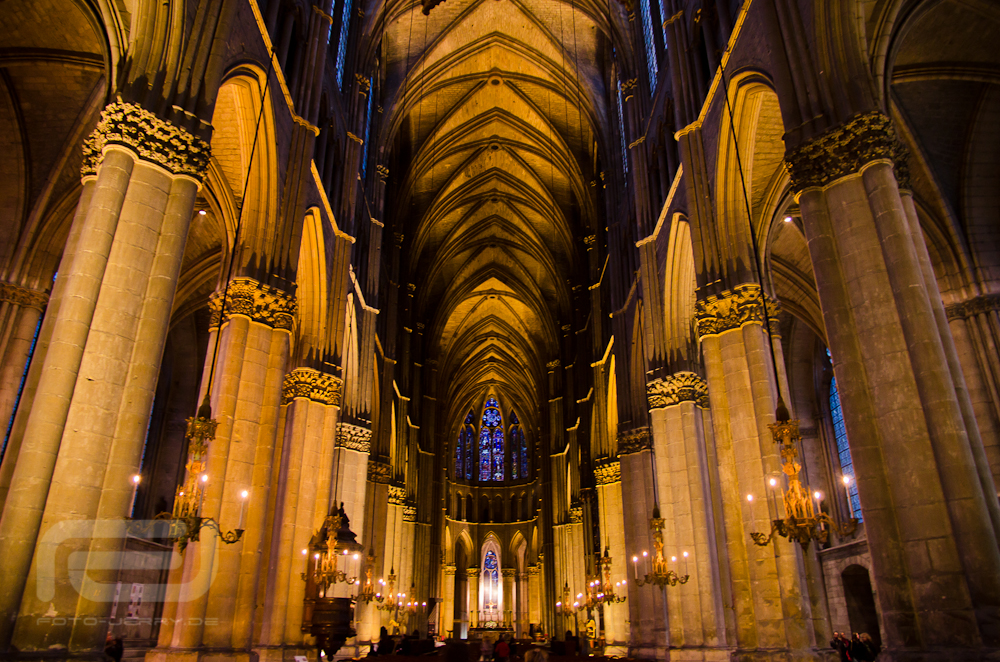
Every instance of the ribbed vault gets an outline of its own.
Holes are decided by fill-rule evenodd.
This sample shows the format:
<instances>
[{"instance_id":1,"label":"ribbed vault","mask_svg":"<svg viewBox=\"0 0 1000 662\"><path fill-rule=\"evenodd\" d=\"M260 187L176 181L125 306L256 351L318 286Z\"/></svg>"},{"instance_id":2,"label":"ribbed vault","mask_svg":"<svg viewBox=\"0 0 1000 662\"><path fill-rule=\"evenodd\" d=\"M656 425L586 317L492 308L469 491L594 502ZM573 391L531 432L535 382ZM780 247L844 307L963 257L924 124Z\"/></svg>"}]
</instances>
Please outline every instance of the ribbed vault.
<instances>
[{"instance_id":1,"label":"ribbed vault","mask_svg":"<svg viewBox=\"0 0 1000 662\"><path fill-rule=\"evenodd\" d=\"M572 321L572 287L587 284L582 239L597 227L595 190L590 184L603 133L595 118L603 117L606 94L598 66L604 32L592 8L544 0L448 0L424 15L420 4L389 4L381 26L382 52L387 120L381 137L393 177L387 198L388 221L406 235L404 277L416 286L415 319L425 322L428 358L437 360L445 391L438 394L446 426L458 425L470 408L479 410L484 394L491 389L504 393L529 428L537 428L540 403L548 399L545 363L560 356L560 327Z\"/></svg>"}]
</instances>

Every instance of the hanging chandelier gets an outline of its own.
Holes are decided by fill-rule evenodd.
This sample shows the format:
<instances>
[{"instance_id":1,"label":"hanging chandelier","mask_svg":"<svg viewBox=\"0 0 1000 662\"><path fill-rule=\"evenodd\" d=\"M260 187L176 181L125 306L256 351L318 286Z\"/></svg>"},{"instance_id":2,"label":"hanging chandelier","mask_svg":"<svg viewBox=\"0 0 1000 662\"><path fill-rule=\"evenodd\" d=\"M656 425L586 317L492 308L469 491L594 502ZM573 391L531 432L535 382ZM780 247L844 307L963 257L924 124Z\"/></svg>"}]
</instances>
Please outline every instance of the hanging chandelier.
<instances>
[{"instance_id":1,"label":"hanging chandelier","mask_svg":"<svg viewBox=\"0 0 1000 662\"><path fill-rule=\"evenodd\" d=\"M778 516L779 510L775 499L773 505L775 516L769 533L752 532L751 536L755 544L765 547L777 535L799 542L805 550L814 539L821 544L826 543L831 529L841 536L853 535L859 521L853 517L841 526L818 507L822 496L820 492L811 493L799 477L802 467L799 461L799 447L801 443L798 420L791 420L783 403L779 400L776 422L768 426L771 431L774 442L778 444L782 463L782 471L788 480L788 486L782 497L783 518ZM778 479L772 477L768 482L774 491L778 486ZM770 511L772 506L770 497L768 505ZM752 495L748 495L748 500L752 501Z\"/></svg>"},{"instance_id":2,"label":"hanging chandelier","mask_svg":"<svg viewBox=\"0 0 1000 662\"><path fill-rule=\"evenodd\" d=\"M319 597L332 597L330 589L337 584L354 585L358 583L358 569L361 547L356 541L356 536L350 529L348 519L341 502L339 509L331 513L325 520L323 525L310 541L309 550L312 556L307 573L303 574L303 579L307 579L306 574L311 574L312 580L316 587Z\"/></svg>"},{"instance_id":3,"label":"hanging chandelier","mask_svg":"<svg viewBox=\"0 0 1000 662\"><path fill-rule=\"evenodd\" d=\"M655 552L652 561L652 570L640 578L638 568L638 556L633 556L635 582L639 587L651 584L663 588L687 583L689 579L689 574L679 575L668 567L668 563L664 555L663 531L665 524L665 520L661 518L658 506L654 506L653 516L650 520L650 530L652 534ZM644 559L648 556L647 552L643 552ZM685 561L687 557L686 551L684 555Z\"/></svg>"},{"instance_id":4,"label":"hanging chandelier","mask_svg":"<svg viewBox=\"0 0 1000 662\"><path fill-rule=\"evenodd\" d=\"M183 552L189 543L199 541L201 529L209 529L215 532L220 540L227 544L233 544L242 539L246 502L250 492L244 490L241 494L241 506L238 528L231 531L223 531L218 521L213 518L204 518L201 514L209 479L206 471L208 443L214 439L218 423L212 416L209 398L207 394L195 417L187 418L186 438L189 440L185 482L177 488L172 512L162 512L155 515L150 526L155 527L165 522L167 527L166 539L178 545L179 551ZM139 486L139 475L133 477L134 491Z\"/></svg>"}]
</instances>

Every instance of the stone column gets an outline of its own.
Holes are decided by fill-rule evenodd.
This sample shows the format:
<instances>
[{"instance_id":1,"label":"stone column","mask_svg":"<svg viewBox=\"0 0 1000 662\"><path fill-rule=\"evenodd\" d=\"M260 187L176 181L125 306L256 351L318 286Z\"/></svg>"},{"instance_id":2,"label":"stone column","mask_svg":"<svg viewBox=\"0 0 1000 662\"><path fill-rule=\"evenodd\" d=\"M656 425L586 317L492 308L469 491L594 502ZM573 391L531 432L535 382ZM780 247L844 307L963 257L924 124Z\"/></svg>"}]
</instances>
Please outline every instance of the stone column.
<instances>
[{"instance_id":1,"label":"stone column","mask_svg":"<svg viewBox=\"0 0 1000 662\"><path fill-rule=\"evenodd\" d=\"M468 594L468 598L467 605L469 628L474 628L479 626L479 583L481 570L478 566L466 568L465 570L467 578Z\"/></svg>"},{"instance_id":2,"label":"stone column","mask_svg":"<svg viewBox=\"0 0 1000 662\"><path fill-rule=\"evenodd\" d=\"M6 425L13 413L26 363L30 354L36 329L48 302L48 294L16 285L12 283L0 282L0 424L6 433ZM0 480L0 513L5 499L7 481Z\"/></svg>"},{"instance_id":3,"label":"stone column","mask_svg":"<svg viewBox=\"0 0 1000 662\"><path fill-rule=\"evenodd\" d=\"M953 347L948 328L939 323L937 293L922 270L923 237L908 217L892 165L899 153L889 119L876 111L852 119L789 154L793 183L797 191L824 316L857 477L887 648L912 649L1000 646L1000 552L997 545L997 502L984 450L970 419L966 390L949 360Z\"/></svg>"},{"instance_id":4,"label":"stone column","mask_svg":"<svg viewBox=\"0 0 1000 662\"><path fill-rule=\"evenodd\" d=\"M630 551L629 564L632 556L638 556L638 575L642 577L652 570L651 562L654 549L650 528L650 519L656 506L651 432L644 427L620 433L618 440L622 492L625 548ZM629 583L627 607L629 616L629 657L646 657L662 659L667 656L668 639L664 621L665 612L661 591L654 586L639 587L635 581L636 567L630 567L628 575ZM645 550L650 556L641 556Z\"/></svg>"},{"instance_id":5,"label":"stone column","mask_svg":"<svg viewBox=\"0 0 1000 662\"><path fill-rule=\"evenodd\" d=\"M503 579L503 617L506 621L509 613L509 625L512 627L516 619L516 609L515 578L517 573L516 568L502 568L501 572Z\"/></svg>"},{"instance_id":6,"label":"stone column","mask_svg":"<svg viewBox=\"0 0 1000 662\"><path fill-rule=\"evenodd\" d=\"M232 280L227 290L215 294L211 303L213 311L211 343L220 334L218 355L211 350L206 358L202 391L211 395L213 415L219 422L215 440L209 444L207 467L208 482L201 516L215 519L224 532L237 527L243 491L248 491L244 537L234 545L224 544L214 535L202 535L200 542L189 545L185 555L185 584L179 595L171 649L182 649L206 645L223 650L231 649L235 642L248 642L258 601L257 588L266 514L271 503L272 468L280 462L276 455L277 428L296 302L283 292L242 276ZM179 651L157 649L151 652L152 659L166 659L186 654ZM201 554L214 561L216 576L194 561ZM245 611L236 615L238 606Z\"/></svg>"},{"instance_id":7,"label":"stone column","mask_svg":"<svg viewBox=\"0 0 1000 662\"><path fill-rule=\"evenodd\" d=\"M698 329L701 339L714 431L727 550L727 561L736 618L736 644L742 648L804 649L816 644L799 546L780 537L765 548L752 543L750 532L769 533L772 519L766 496L767 477L780 471L780 461L768 425L773 423L779 385L775 383L775 361L779 374L784 375L777 337L770 348L764 325L764 309L759 285L748 283L697 302ZM756 498L749 502L747 494Z\"/></svg>"},{"instance_id":8,"label":"stone column","mask_svg":"<svg viewBox=\"0 0 1000 662\"><path fill-rule=\"evenodd\" d=\"M528 618L529 624L542 625L542 619L541 585L540 568L536 565L529 565L527 571L527 598Z\"/></svg>"},{"instance_id":9,"label":"stone column","mask_svg":"<svg viewBox=\"0 0 1000 662\"><path fill-rule=\"evenodd\" d=\"M86 555L119 547L123 537L109 530L102 538L90 538L94 520L105 519L121 528L132 495L128 477L138 466L180 264L197 189L208 161L209 146L197 137L133 104L116 101L106 108L85 152L84 177L97 177L84 216L77 214L78 231L71 264L64 264L64 301L53 323L51 338L27 420L0 522L0 556L5 560L0 586L0 648L11 643L23 651L65 646L71 650L98 650L105 630L100 620L111 605L105 594L113 585L87 583L83 596L78 594L65 568L51 568L46 556L65 527L78 527L71 548ZM36 622L54 609L58 614L95 616L39 629ZM39 578L53 591L38 586Z\"/></svg>"},{"instance_id":10,"label":"stone column","mask_svg":"<svg viewBox=\"0 0 1000 662\"><path fill-rule=\"evenodd\" d=\"M668 589L672 645L678 647L721 646L726 640L722 595L718 569L719 555L714 507L718 504L711 487L718 484L717 466L710 458L711 417L708 408L708 386L704 379L691 372L680 372L648 382L647 389L657 470L660 515L665 521L664 540L666 557L678 556L679 562L670 566L677 574L690 576L688 583Z\"/></svg>"},{"instance_id":11,"label":"stone column","mask_svg":"<svg viewBox=\"0 0 1000 662\"><path fill-rule=\"evenodd\" d=\"M73 263L76 251L97 182L89 168L85 171L90 175L83 178L82 190L60 264L63 269L64 278L57 278L53 285L45 310L45 316L37 338L31 366L24 384L21 398L0 469L0 514L2 514L19 454L24 432L41 375L54 327L59 314L68 280L67 271Z\"/></svg>"},{"instance_id":12,"label":"stone column","mask_svg":"<svg viewBox=\"0 0 1000 662\"><path fill-rule=\"evenodd\" d=\"M621 465L619 460L604 459L597 461L595 471L600 519L600 529L604 534L603 544L611 543L608 552L612 560L611 584L626 580L626 585L616 589L618 595L628 595L627 557L629 558L625 537L613 533L621 530L624 521L621 476ZM606 642L613 646L627 646L626 629L625 622L628 618L628 607L624 604L609 604L604 606L604 627ZM599 566L595 568L595 575L600 575L601 570Z\"/></svg>"},{"instance_id":13,"label":"stone column","mask_svg":"<svg viewBox=\"0 0 1000 662\"><path fill-rule=\"evenodd\" d=\"M441 624L439 631L439 635L446 637L448 632L454 630L455 587L456 581L456 566L453 564L446 564L443 568L443 600L441 604L441 611L439 617ZM452 636L458 636L454 632Z\"/></svg>"},{"instance_id":14,"label":"stone column","mask_svg":"<svg viewBox=\"0 0 1000 662\"><path fill-rule=\"evenodd\" d=\"M946 312L951 332L961 364L975 416L980 431L987 460L995 486L1000 486L1000 294L985 294L946 306Z\"/></svg>"},{"instance_id":15,"label":"stone column","mask_svg":"<svg viewBox=\"0 0 1000 662\"><path fill-rule=\"evenodd\" d=\"M331 503L331 477L342 384L338 377L307 368L296 368L285 376L282 388L282 402L285 411L280 457L281 474L277 477L276 486L280 496L275 499L276 509L272 531L273 543L266 572L269 588L267 621L259 639L266 646L303 646L301 625L304 583L300 576L306 560L301 553L335 504ZM268 648L261 651L261 656L265 658L275 653L275 649Z\"/></svg>"}]
</instances>

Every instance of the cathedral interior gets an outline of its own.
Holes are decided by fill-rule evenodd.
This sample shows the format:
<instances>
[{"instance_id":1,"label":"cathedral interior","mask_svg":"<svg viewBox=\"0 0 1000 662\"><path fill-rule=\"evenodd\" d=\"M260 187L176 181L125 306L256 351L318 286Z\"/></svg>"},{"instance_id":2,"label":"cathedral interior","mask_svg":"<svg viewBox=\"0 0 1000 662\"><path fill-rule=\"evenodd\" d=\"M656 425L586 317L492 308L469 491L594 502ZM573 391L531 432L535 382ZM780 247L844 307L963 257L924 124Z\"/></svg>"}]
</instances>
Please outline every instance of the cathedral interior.
<instances>
[{"instance_id":1,"label":"cathedral interior","mask_svg":"<svg viewBox=\"0 0 1000 662\"><path fill-rule=\"evenodd\" d=\"M707 662L834 660L833 633L869 633L888 661L986 661L1000 657L1000 3L979 0L4 0L0 1L0 660L101 660L107 637L122 637L127 659L151 662L286 662L362 656L388 632L460 643L507 636L563 650L573 636L605 656Z\"/></svg>"}]
</instances>

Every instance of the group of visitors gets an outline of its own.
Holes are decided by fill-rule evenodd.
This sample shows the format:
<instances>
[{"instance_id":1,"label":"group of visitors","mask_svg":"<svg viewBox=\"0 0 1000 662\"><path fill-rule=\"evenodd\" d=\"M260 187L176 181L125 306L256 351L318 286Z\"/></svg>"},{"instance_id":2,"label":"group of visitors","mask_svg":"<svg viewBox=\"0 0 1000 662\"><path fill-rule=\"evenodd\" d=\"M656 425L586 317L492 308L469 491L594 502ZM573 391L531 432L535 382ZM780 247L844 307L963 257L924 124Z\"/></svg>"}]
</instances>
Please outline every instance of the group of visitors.
<instances>
[{"instance_id":1,"label":"group of visitors","mask_svg":"<svg viewBox=\"0 0 1000 662\"><path fill-rule=\"evenodd\" d=\"M838 651L841 662L873 662L881 652L881 648L871 637L868 633L853 633L852 638L848 639L842 632L834 632L834 636L830 643L831 647Z\"/></svg>"}]
</instances>

